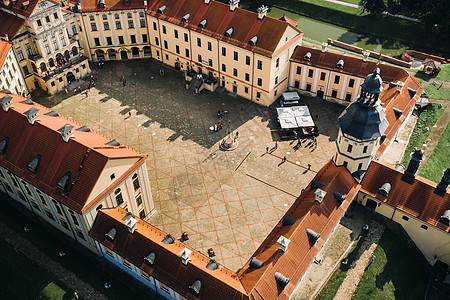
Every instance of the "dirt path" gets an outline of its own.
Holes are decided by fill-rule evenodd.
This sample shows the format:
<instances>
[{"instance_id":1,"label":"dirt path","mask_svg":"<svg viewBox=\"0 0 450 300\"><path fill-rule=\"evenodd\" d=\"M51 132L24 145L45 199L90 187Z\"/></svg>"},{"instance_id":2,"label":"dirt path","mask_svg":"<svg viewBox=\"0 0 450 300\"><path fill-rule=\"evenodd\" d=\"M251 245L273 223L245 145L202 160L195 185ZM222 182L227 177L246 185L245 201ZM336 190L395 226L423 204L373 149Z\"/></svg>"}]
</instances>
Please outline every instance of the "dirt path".
<instances>
[{"instance_id":1,"label":"dirt path","mask_svg":"<svg viewBox=\"0 0 450 300\"><path fill-rule=\"evenodd\" d=\"M369 226L369 233L360 248L358 255L359 259L353 262L348 272L346 277L342 283L334 298L336 300L347 300L351 299L354 293L362 275L363 274L371 259L373 252L377 246L380 239L384 231L384 227L378 223L374 221L372 221Z\"/></svg>"},{"instance_id":2,"label":"dirt path","mask_svg":"<svg viewBox=\"0 0 450 300\"><path fill-rule=\"evenodd\" d=\"M44 253L38 249L29 241L21 237L15 232L6 226L6 224L0 221L0 238L4 240L12 246L18 251L22 253L31 260L38 264L41 268L45 269L56 276L56 277L68 287L76 291L81 298L94 300L99 299L107 299L107 297L77 277L76 275L65 268L60 264L50 258ZM31 230L30 234L32 234Z\"/></svg>"}]
</instances>

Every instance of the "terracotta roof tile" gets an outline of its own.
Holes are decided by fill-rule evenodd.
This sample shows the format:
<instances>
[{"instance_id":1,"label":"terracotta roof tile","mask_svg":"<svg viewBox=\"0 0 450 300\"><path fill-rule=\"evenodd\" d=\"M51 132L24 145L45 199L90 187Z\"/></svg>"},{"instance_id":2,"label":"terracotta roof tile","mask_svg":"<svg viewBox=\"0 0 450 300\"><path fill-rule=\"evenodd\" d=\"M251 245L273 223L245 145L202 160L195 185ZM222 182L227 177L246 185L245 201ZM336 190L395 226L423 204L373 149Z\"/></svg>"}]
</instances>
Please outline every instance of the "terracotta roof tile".
<instances>
[{"instance_id":1,"label":"terracotta roof tile","mask_svg":"<svg viewBox=\"0 0 450 300\"><path fill-rule=\"evenodd\" d=\"M16 35L20 28L21 28L25 21L24 19L20 18L6 12L0 10L0 36L5 36L6 33L10 39L13 39ZM1 8L1 3L0 6Z\"/></svg>"},{"instance_id":2,"label":"terracotta roof tile","mask_svg":"<svg viewBox=\"0 0 450 300\"><path fill-rule=\"evenodd\" d=\"M417 175L414 182L410 184L402 180L403 171L396 170L394 166L382 161L372 161L361 183L361 191L370 195L385 203L405 212L421 220L450 233L450 227L439 222L440 218L446 210L450 210L450 195L448 191L444 197L438 195L434 193L435 188L438 184ZM386 182L391 183L391 188L388 197L385 198L378 194L379 188Z\"/></svg>"},{"instance_id":3,"label":"terracotta roof tile","mask_svg":"<svg viewBox=\"0 0 450 300\"><path fill-rule=\"evenodd\" d=\"M124 10L141 9L145 9L144 0L129 0L129 4L125 5L125 0L105 0L105 6L106 7L102 8L98 6L99 0L81 0L81 4L79 8L80 12L86 12L105 11Z\"/></svg>"},{"instance_id":4,"label":"terracotta roof tile","mask_svg":"<svg viewBox=\"0 0 450 300\"><path fill-rule=\"evenodd\" d=\"M0 69L1 69L10 49L11 49L12 43L4 40L1 37L0 39Z\"/></svg>"},{"instance_id":5,"label":"terracotta roof tile","mask_svg":"<svg viewBox=\"0 0 450 300\"><path fill-rule=\"evenodd\" d=\"M28 17L32 14L34 10L40 1L38 0L31 1L27 0L17 0L14 4L12 0L7 7L2 0L0 3L0 8L2 8L13 12L23 16ZM22 5L23 3L25 8L27 9L23 9ZM3 23L3 18L2 21Z\"/></svg>"},{"instance_id":6,"label":"terracotta roof tile","mask_svg":"<svg viewBox=\"0 0 450 300\"><path fill-rule=\"evenodd\" d=\"M189 286L199 278L204 279L199 298L204 299L217 299L217 294L223 299L248 299L237 275L231 271L222 266L215 270L205 269L210 259L176 240L174 244L165 244L161 243L166 234L153 226L138 219L137 228L133 234L129 232L127 227L122 219L128 212L120 208L100 210L89 235L103 245L120 255L158 280L166 284L183 296L189 297ZM189 263L184 266L179 255L185 247L193 251ZM157 252L153 267L146 264L143 259L152 251ZM115 227L117 228L117 234L113 242L106 238L105 234Z\"/></svg>"}]
</instances>

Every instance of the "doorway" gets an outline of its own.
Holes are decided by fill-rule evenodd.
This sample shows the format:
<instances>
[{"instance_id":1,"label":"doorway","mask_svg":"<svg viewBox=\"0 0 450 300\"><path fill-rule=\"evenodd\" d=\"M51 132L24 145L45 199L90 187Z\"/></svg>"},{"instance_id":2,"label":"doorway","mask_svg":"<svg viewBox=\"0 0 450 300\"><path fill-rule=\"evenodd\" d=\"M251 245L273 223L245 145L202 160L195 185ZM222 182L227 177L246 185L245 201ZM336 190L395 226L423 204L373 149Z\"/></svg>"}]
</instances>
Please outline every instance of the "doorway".
<instances>
[{"instance_id":1,"label":"doorway","mask_svg":"<svg viewBox=\"0 0 450 300\"><path fill-rule=\"evenodd\" d=\"M76 79L73 73L72 72L68 72L70 73L67 73L67 80L69 84L70 84L76 80Z\"/></svg>"},{"instance_id":2,"label":"doorway","mask_svg":"<svg viewBox=\"0 0 450 300\"><path fill-rule=\"evenodd\" d=\"M377 204L377 202L371 199L367 199L366 206L371 209L376 210Z\"/></svg>"},{"instance_id":3,"label":"doorway","mask_svg":"<svg viewBox=\"0 0 450 300\"><path fill-rule=\"evenodd\" d=\"M121 59L124 60L128 59L127 53L128 52L124 50L122 51L121 52Z\"/></svg>"},{"instance_id":4,"label":"doorway","mask_svg":"<svg viewBox=\"0 0 450 300\"><path fill-rule=\"evenodd\" d=\"M324 97L324 91L320 90L318 91L317 92L317 97L322 98Z\"/></svg>"}]
</instances>

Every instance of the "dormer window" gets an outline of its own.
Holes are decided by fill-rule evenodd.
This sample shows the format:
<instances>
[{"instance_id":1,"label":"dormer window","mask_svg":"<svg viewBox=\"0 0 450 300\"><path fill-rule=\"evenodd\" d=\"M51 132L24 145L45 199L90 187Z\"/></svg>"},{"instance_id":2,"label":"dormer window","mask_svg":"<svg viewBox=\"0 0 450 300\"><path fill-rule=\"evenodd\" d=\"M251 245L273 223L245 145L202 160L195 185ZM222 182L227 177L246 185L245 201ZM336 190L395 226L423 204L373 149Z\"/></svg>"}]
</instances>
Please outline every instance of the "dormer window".
<instances>
[{"instance_id":1,"label":"dormer window","mask_svg":"<svg viewBox=\"0 0 450 300\"><path fill-rule=\"evenodd\" d=\"M199 296L203 281L201 278L199 279L198 279L191 285L189 287L190 292L194 294L195 296Z\"/></svg>"},{"instance_id":2,"label":"dormer window","mask_svg":"<svg viewBox=\"0 0 450 300\"><path fill-rule=\"evenodd\" d=\"M160 7L157 11L158 14L163 14L165 9L166 9L166 6L164 5Z\"/></svg>"},{"instance_id":3,"label":"dormer window","mask_svg":"<svg viewBox=\"0 0 450 300\"><path fill-rule=\"evenodd\" d=\"M14 107L12 105L12 96L8 95L6 95L1 98L0 99L0 103L4 111L7 112L10 107ZM3 90L2 92L4 92Z\"/></svg>"},{"instance_id":4,"label":"dormer window","mask_svg":"<svg viewBox=\"0 0 450 300\"><path fill-rule=\"evenodd\" d=\"M0 153L1 155L5 155L6 151L9 141L9 137L5 137L1 142L0 140Z\"/></svg>"},{"instance_id":5,"label":"dormer window","mask_svg":"<svg viewBox=\"0 0 450 300\"><path fill-rule=\"evenodd\" d=\"M73 130L74 126L71 125L67 123L62 127L58 129L58 132L60 132L62 137L65 142L68 142L70 138L74 137Z\"/></svg>"},{"instance_id":6,"label":"dormer window","mask_svg":"<svg viewBox=\"0 0 450 300\"><path fill-rule=\"evenodd\" d=\"M186 14L186 15L182 17L181 21L185 23L189 23L188 22L190 15L191 14Z\"/></svg>"},{"instance_id":7,"label":"dormer window","mask_svg":"<svg viewBox=\"0 0 450 300\"><path fill-rule=\"evenodd\" d=\"M250 39L249 44L253 46L256 46L257 40L258 40L258 36L256 35Z\"/></svg>"},{"instance_id":8,"label":"dormer window","mask_svg":"<svg viewBox=\"0 0 450 300\"><path fill-rule=\"evenodd\" d=\"M202 20L199 24L199 28L203 28L204 29L206 27L207 19Z\"/></svg>"},{"instance_id":9,"label":"dormer window","mask_svg":"<svg viewBox=\"0 0 450 300\"><path fill-rule=\"evenodd\" d=\"M225 32L224 36L231 38L233 31L233 27L231 27Z\"/></svg>"},{"instance_id":10,"label":"dormer window","mask_svg":"<svg viewBox=\"0 0 450 300\"><path fill-rule=\"evenodd\" d=\"M115 227L113 227L110 231L105 234L105 235L111 242L114 241L115 238L117 234L117 228Z\"/></svg>"},{"instance_id":11,"label":"dormer window","mask_svg":"<svg viewBox=\"0 0 450 300\"><path fill-rule=\"evenodd\" d=\"M105 0L99 0L98 6L101 8L105 8Z\"/></svg>"},{"instance_id":12,"label":"dormer window","mask_svg":"<svg viewBox=\"0 0 450 300\"><path fill-rule=\"evenodd\" d=\"M128 0L124 0L124 4L125 6L129 6L130 5L130 1Z\"/></svg>"},{"instance_id":13,"label":"dormer window","mask_svg":"<svg viewBox=\"0 0 450 300\"><path fill-rule=\"evenodd\" d=\"M144 259L144 262L150 266L153 266L155 261L157 252L155 251L150 252Z\"/></svg>"},{"instance_id":14,"label":"dormer window","mask_svg":"<svg viewBox=\"0 0 450 300\"><path fill-rule=\"evenodd\" d=\"M23 113L27 118L30 124L33 125L38 118L38 109L34 107L33 107L27 111Z\"/></svg>"},{"instance_id":15,"label":"dormer window","mask_svg":"<svg viewBox=\"0 0 450 300\"><path fill-rule=\"evenodd\" d=\"M120 143L118 142L114 139L109 142L104 145L111 146L120 146Z\"/></svg>"},{"instance_id":16,"label":"dormer window","mask_svg":"<svg viewBox=\"0 0 450 300\"><path fill-rule=\"evenodd\" d=\"M342 60L339 60L336 66L338 69L343 69L344 63L345 62L341 59Z\"/></svg>"},{"instance_id":17,"label":"dormer window","mask_svg":"<svg viewBox=\"0 0 450 300\"><path fill-rule=\"evenodd\" d=\"M307 52L304 57L305 62L306 61L310 61L311 59L311 52Z\"/></svg>"},{"instance_id":18,"label":"dormer window","mask_svg":"<svg viewBox=\"0 0 450 300\"><path fill-rule=\"evenodd\" d=\"M61 190L65 192L67 192L67 191L69 184L71 176L71 172L69 170L59 181L57 184L57 187Z\"/></svg>"},{"instance_id":19,"label":"dormer window","mask_svg":"<svg viewBox=\"0 0 450 300\"><path fill-rule=\"evenodd\" d=\"M28 170L34 174L37 174L38 169L41 158L41 156L39 153L29 164L27 167Z\"/></svg>"}]
</instances>

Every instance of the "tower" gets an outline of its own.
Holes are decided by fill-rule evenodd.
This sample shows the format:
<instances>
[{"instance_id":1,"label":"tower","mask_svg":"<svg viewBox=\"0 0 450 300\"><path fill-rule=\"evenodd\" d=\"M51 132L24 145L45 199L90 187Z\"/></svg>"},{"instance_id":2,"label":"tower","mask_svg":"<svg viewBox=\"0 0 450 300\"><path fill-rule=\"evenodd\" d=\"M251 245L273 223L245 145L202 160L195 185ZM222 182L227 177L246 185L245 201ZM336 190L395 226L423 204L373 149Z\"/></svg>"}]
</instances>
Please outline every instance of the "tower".
<instances>
[{"instance_id":1,"label":"tower","mask_svg":"<svg viewBox=\"0 0 450 300\"><path fill-rule=\"evenodd\" d=\"M362 91L358 99L350 104L342 113L338 119L340 128L336 142L336 153L334 156L334 162L338 165L344 165L352 173L354 177L360 178L367 168L380 144L380 140L384 138L384 134L389 124L385 116L385 110L381 106L379 96L383 89L380 74L380 70L378 67L374 69L373 73L368 75L361 86Z\"/></svg>"}]
</instances>

